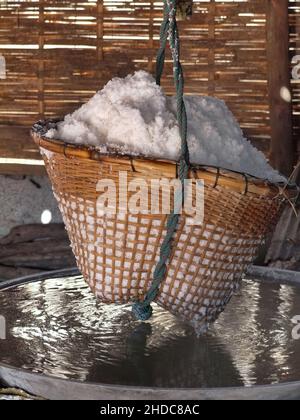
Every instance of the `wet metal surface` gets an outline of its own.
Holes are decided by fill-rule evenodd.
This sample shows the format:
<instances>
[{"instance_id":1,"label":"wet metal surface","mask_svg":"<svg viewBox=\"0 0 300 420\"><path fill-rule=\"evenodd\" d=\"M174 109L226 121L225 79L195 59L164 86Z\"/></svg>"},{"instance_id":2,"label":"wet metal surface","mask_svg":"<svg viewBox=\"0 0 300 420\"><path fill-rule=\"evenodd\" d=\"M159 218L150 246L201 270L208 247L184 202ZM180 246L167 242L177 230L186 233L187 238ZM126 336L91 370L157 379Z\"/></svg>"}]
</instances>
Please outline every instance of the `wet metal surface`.
<instances>
[{"instance_id":1,"label":"wet metal surface","mask_svg":"<svg viewBox=\"0 0 300 420\"><path fill-rule=\"evenodd\" d=\"M292 322L293 317L300 314L300 288L284 285L245 281L241 290L233 299L224 313L206 336L199 338L195 336L193 330L156 306L153 320L144 324L134 320L128 306L110 306L98 304L80 276L29 283L0 292L0 314L6 318L7 330L7 340L0 340L0 362L11 366L64 379L71 379L83 382L155 387L182 388L210 388L276 384L300 380L300 340L292 339L292 331L295 326Z\"/></svg>"}]
</instances>

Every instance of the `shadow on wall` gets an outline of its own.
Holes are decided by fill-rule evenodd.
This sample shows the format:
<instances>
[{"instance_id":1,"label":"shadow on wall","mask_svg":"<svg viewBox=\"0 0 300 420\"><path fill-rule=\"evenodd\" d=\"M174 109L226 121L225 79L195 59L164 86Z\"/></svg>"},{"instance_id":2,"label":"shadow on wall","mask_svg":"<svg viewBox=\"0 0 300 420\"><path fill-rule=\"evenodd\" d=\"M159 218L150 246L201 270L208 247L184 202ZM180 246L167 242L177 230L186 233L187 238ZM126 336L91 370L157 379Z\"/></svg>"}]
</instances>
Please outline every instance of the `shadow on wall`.
<instances>
[{"instance_id":1,"label":"shadow on wall","mask_svg":"<svg viewBox=\"0 0 300 420\"><path fill-rule=\"evenodd\" d=\"M69 240L63 224L59 210L47 177L0 176L0 197L1 201L0 222L0 281L37 273L76 266L75 260L71 250Z\"/></svg>"},{"instance_id":2,"label":"shadow on wall","mask_svg":"<svg viewBox=\"0 0 300 420\"><path fill-rule=\"evenodd\" d=\"M1 202L0 221L0 237L7 235L15 226L37 223L58 223L62 222L61 216L55 199L53 195L51 186L47 177L0 176L0 198Z\"/></svg>"}]
</instances>

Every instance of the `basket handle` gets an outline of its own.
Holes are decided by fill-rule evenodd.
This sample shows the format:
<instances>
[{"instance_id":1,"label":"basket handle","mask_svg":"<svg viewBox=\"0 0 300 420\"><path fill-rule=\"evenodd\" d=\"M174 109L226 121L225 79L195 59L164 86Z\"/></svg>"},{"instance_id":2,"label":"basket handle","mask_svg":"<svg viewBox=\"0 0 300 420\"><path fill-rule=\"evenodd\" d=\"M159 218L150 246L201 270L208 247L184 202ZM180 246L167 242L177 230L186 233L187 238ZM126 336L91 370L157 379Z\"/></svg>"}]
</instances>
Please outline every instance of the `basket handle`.
<instances>
[{"instance_id":1,"label":"basket handle","mask_svg":"<svg viewBox=\"0 0 300 420\"><path fill-rule=\"evenodd\" d=\"M183 95L184 87L184 83L183 70L180 61L180 48L178 28L176 20L177 0L164 0L164 16L160 33L160 47L157 56L156 83L160 85L162 73L163 73L165 58L165 52L168 39L173 61L173 71L177 102L177 117L181 139L181 153L179 163L179 178L182 184L182 189L175 196L174 205L174 209L169 216L167 222L167 232L162 244L160 252L160 259L154 271L152 284L143 301L134 303L132 310L136 318L143 321L147 320L151 317L153 310L151 304L158 295L160 286L166 275L167 271L167 263L172 253L174 235L177 229L179 218L179 211L175 211L180 209L184 198L184 182L188 175L190 163L189 151L187 141L187 118Z\"/></svg>"},{"instance_id":2,"label":"basket handle","mask_svg":"<svg viewBox=\"0 0 300 420\"><path fill-rule=\"evenodd\" d=\"M164 0L164 17L160 31L160 47L157 54L156 67L156 83L160 86L165 62L165 53L168 39L173 61L173 68L174 82L176 90L177 106L177 118L179 126L181 139L181 156L180 161L183 157L189 167L190 161L187 140L187 118L183 95L184 87L184 78L182 66L180 60L180 45L178 28L176 18L177 4L178 0Z\"/></svg>"}]
</instances>

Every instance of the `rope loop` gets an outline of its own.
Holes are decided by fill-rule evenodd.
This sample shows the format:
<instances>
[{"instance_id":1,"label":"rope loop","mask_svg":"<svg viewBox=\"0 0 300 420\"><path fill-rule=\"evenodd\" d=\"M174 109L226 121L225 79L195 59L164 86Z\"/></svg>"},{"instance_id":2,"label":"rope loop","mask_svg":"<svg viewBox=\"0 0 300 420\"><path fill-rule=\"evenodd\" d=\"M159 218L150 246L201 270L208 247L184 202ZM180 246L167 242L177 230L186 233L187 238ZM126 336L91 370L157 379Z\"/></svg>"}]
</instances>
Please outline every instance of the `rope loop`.
<instances>
[{"instance_id":1,"label":"rope loop","mask_svg":"<svg viewBox=\"0 0 300 420\"><path fill-rule=\"evenodd\" d=\"M168 41L172 55L173 63L173 72L177 103L177 117L181 141L181 150L178 173L182 187L181 191L176 192L174 201L177 209L179 200L183 203L184 197L184 183L188 176L190 162L189 151L187 141L187 116L184 101L184 79L182 66L180 62L180 46L178 29L176 19L177 0L164 0L164 16L160 32L160 47L157 54L156 71L156 82L160 86L165 60L165 52ZM151 305L159 293L160 286L166 275L167 271L167 263L172 253L174 238L177 228L179 220L179 215L173 211L168 217L166 225L167 232L162 244L160 252L160 258L154 271L152 284L143 302L136 302L133 306L132 310L135 317L140 320L145 321L151 317L153 311Z\"/></svg>"}]
</instances>

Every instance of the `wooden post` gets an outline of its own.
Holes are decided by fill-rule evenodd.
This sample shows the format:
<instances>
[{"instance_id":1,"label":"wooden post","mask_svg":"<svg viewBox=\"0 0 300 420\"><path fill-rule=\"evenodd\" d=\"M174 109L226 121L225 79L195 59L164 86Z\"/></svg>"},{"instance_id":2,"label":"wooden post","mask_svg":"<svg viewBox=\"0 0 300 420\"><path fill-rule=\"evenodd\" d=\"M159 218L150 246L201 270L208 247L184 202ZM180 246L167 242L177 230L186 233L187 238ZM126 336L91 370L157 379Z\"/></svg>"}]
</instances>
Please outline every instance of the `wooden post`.
<instances>
[{"instance_id":1,"label":"wooden post","mask_svg":"<svg viewBox=\"0 0 300 420\"><path fill-rule=\"evenodd\" d=\"M96 47L97 55L97 59L98 65L102 64L102 63L104 59L103 42L104 30L104 4L103 0L97 0L97 49Z\"/></svg>"},{"instance_id":2,"label":"wooden post","mask_svg":"<svg viewBox=\"0 0 300 420\"><path fill-rule=\"evenodd\" d=\"M289 92L291 92L291 82L289 52L289 23L288 0L267 0L267 45L268 67L268 78L270 113L271 135L271 152L270 157L272 165L281 172L288 176L292 173L296 158L296 146L293 137L292 110L291 100L289 100Z\"/></svg>"},{"instance_id":3,"label":"wooden post","mask_svg":"<svg viewBox=\"0 0 300 420\"><path fill-rule=\"evenodd\" d=\"M39 52L38 75L38 105L39 109L38 116L39 114L39 119L43 119L45 114L45 105L44 82L45 73L44 50L44 46L45 42L44 35L44 25L45 21L44 12L44 5L39 5Z\"/></svg>"},{"instance_id":4,"label":"wooden post","mask_svg":"<svg viewBox=\"0 0 300 420\"><path fill-rule=\"evenodd\" d=\"M155 72L154 71L153 65L154 63L154 0L150 0L149 23L149 50L148 67L148 71L151 73Z\"/></svg>"},{"instance_id":5,"label":"wooden post","mask_svg":"<svg viewBox=\"0 0 300 420\"><path fill-rule=\"evenodd\" d=\"M211 0L209 5L208 28L208 39L211 44L209 48L208 55L208 95L215 96L216 83L216 75L215 71L216 67L215 58L215 49L216 27L216 20L215 22L216 15L216 4L215 0Z\"/></svg>"}]
</instances>

